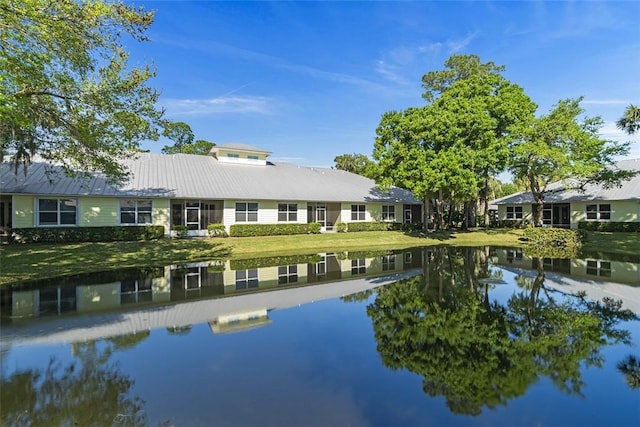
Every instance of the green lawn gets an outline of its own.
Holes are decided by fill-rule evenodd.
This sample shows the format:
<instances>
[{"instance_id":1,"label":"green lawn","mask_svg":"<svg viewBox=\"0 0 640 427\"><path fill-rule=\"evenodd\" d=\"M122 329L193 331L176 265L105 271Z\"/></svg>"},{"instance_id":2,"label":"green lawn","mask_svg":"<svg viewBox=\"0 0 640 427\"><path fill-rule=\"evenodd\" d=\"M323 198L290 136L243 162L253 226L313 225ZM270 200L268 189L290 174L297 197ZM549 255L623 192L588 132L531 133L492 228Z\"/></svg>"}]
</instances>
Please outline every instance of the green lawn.
<instances>
[{"instance_id":1,"label":"green lawn","mask_svg":"<svg viewBox=\"0 0 640 427\"><path fill-rule=\"evenodd\" d=\"M466 246L498 245L515 246L519 245L518 239L521 234L520 230L488 230L486 231L433 233L423 236L393 231L284 236L230 238L220 239L168 239L159 241L59 244L8 245L0 247L0 284L35 279L137 266L163 266L169 264L191 262L223 258L245 259L256 257L356 250L393 249L442 244Z\"/></svg>"},{"instance_id":2,"label":"green lawn","mask_svg":"<svg viewBox=\"0 0 640 427\"><path fill-rule=\"evenodd\" d=\"M160 241L60 244L8 245L0 247L0 285L12 282L136 266L163 266L168 264L200 261L224 258L243 259L268 256L306 254L325 252L384 249L399 249L418 246L441 245L470 246L523 246L519 239L523 230L505 229L490 229L467 232L453 231L415 235L392 231L378 232L338 233L310 235L229 238L221 239L169 239ZM590 232L585 246L586 250L636 255L640 253L640 233L600 233Z\"/></svg>"}]
</instances>

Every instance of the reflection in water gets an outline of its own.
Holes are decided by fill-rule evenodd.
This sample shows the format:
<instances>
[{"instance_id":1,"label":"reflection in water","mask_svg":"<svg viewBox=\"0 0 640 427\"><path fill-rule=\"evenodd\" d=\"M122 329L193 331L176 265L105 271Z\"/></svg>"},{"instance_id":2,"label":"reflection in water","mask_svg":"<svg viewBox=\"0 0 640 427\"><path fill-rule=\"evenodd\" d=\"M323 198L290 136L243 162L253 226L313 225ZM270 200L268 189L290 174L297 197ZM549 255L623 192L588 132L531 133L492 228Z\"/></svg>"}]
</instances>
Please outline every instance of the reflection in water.
<instances>
[{"instance_id":1,"label":"reflection in water","mask_svg":"<svg viewBox=\"0 0 640 427\"><path fill-rule=\"evenodd\" d=\"M524 394L528 387L542 377L550 378L557 388L567 393L580 395L584 385L581 375L581 366L601 366L603 361L599 351L603 345L629 342L629 333L616 327L619 322L638 318L630 310L620 310L621 303L608 299L600 303L589 300L583 295L567 296L545 286L544 262L538 262L535 278L521 277L516 279L522 290L513 294L505 305L489 299L489 279L495 276L484 250L448 248L431 253L425 260L424 274L378 290L376 298L366 309L372 320L378 349L386 366L395 369L407 369L422 376L424 392L431 396L444 396L450 410L457 414L480 415L483 407L490 408L507 404L508 400Z\"/></svg>"},{"instance_id":2,"label":"reflection in water","mask_svg":"<svg viewBox=\"0 0 640 427\"><path fill-rule=\"evenodd\" d=\"M121 372L118 366L110 361L114 350L131 346L139 342L140 337L126 337L109 343L92 341L71 344L75 360L67 365L53 359L44 370L35 369L17 370L9 375L3 370L0 382L3 426L51 425L62 426L117 425L134 426L146 424L146 416L143 409L145 403L139 396L131 396L130 391L134 381Z\"/></svg>"},{"instance_id":3,"label":"reflection in water","mask_svg":"<svg viewBox=\"0 0 640 427\"><path fill-rule=\"evenodd\" d=\"M85 275L28 286L18 285L0 290L3 316L1 397L2 425L157 425L157 419L146 413L151 391L138 396L134 384L142 373L122 370L116 354L139 358L138 349L154 341L153 358L161 351L162 359L144 359L149 365L166 358L185 375L224 390L216 399L221 399L235 387L221 387L214 367L239 355L221 344L210 347L211 341L248 345L257 335L246 334L227 341L209 334L242 331L271 324L268 312L324 299L342 298L341 308L366 307L365 328L373 327L376 349L386 367L418 374L422 380L421 400L426 395L443 397L451 413L477 416L489 409L504 407L545 378L566 395L583 396L585 387L584 367L603 367L603 348L629 342L629 334L620 323L638 318L633 312L621 308L620 302L606 296L625 296L624 307L634 307L640 286L639 263L602 258L560 260L529 258L517 250L483 248L433 248L381 253L340 253L203 263L100 274L98 278ZM44 368L9 368L3 361L13 346L71 342L71 362L56 357ZM247 363L224 379L237 381L248 401L263 399L265 394L251 395L252 383L261 381L261 372L274 371L270 386L258 385L255 390L269 390L278 373L292 370L284 353L265 358L269 366ZM321 359L295 360L309 370L290 373L305 386L316 377L325 382L347 381L345 371L320 366L321 372L312 371ZM636 355L628 355L617 364L617 374L633 389L640 386L640 364ZM341 362L340 351L353 350L352 342L343 342L344 323L337 329L328 329L319 341ZM307 335L305 311L280 331L303 330L297 339ZM208 353L206 365L183 366L181 360L190 360L192 351ZM270 335L260 349L277 348L292 339ZM181 347L175 360L170 347L204 337L193 348ZM370 355L358 354L364 367L368 356L378 362L378 356L374 350ZM163 382L159 394L166 394L175 384ZM196 335L198 323L205 325L207 335ZM380 393L357 395L366 402ZM359 403L366 407L384 408L380 403ZM291 358L304 357L306 353L299 349ZM343 373L341 378L332 378L333 370ZM211 388L196 392L208 396ZM310 347L309 354L323 352Z\"/></svg>"}]
</instances>

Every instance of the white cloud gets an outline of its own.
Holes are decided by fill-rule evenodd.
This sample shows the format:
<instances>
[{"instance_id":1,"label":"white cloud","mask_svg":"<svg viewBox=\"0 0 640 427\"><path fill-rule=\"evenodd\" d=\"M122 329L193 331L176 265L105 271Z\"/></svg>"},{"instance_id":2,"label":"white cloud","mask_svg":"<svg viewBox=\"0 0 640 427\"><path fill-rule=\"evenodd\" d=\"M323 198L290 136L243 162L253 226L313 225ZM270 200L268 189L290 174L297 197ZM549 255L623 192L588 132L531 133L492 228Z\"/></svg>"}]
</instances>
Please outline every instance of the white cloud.
<instances>
[{"instance_id":1,"label":"white cloud","mask_svg":"<svg viewBox=\"0 0 640 427\"><path fill-rule=\"evenodd\" d=\"M398 46L383 53L375 64L375 71L386 80L401 85L413 85L416 81L415 77L425 72L425 64L432 64L441 67L441 65L450 55L458 53L466 48L480 32L476 31L461 39L429 42L414 46Z\"/></svg>"},{"instance_id":2,"label":"white cloud","mask_svg":"<svg viewBox=\"0 0 640 427\"><path fill-rule=\"evenodd\" d=\"M202 116L233 113L238 114L268 114L272 112L273 108L273 103L270 98L257 96L224 96L205 99L167 99L163 100L163 105L166 109L168 116Z\"/></svg>"},{"instance_id":3,"label":"white cloud","mask_svg":"<svg viewBox=\"0 0 640 427\"><path fill-rule=\"evenodd\" d=\"M631 142L630 147L630 151L626 158L640 158L640 134L629 135L617 128L615 122L605 122L604 126L599 130L600 137L609 140L624 142Z\"/></svg>"},{"instance_id":4,"label":"white cloud","mask_svg":"<svg viewBox=\"0 0 640 427\"><path fill-rule=\"evenodd\" d=\"M582 101L583 104L596 105L626 105L631 103L632 102L628 100L614 99L599 99L601 100L595 99L586 99Z\"/></svg>"}]
</instances>

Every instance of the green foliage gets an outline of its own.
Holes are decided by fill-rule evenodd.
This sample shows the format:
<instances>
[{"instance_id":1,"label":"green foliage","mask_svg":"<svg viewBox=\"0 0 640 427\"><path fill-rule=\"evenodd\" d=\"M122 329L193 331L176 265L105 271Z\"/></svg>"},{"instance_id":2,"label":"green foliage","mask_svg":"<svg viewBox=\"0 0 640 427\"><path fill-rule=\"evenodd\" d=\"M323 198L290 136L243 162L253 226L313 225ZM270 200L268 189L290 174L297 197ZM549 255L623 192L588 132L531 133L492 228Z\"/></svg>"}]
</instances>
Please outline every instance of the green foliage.
<instances>
[{"instance_id":1,"label":"green foliage","mask_svg":"<svg viewBox=\"0 0 640 427\"><path fill-rule=\"evenodd\" d=\"M516 179L525 181L535 200L533 212L533 223L537 226L542 226L542 211L544 203L544 196L550 183L562 181L569 185L569 180L573 180L575 188L580 188L583 184L592 182L612 186L633 175L628 171L614 170L615 157L627 154L629 144L602 139L599 134L603 124L601 117L578 119L585 111L579 106L582 98L561 100L549 114L536 118L532 125L523 133L522 137L512 145L510 170Z\"/></svg>"},{"instance_id":2,"label":"green foliage","mask_svg":"<svg viewBox=\"0 0 640 427\"><path fill-rule=\"evenodd\" d=\"M234 224L230 226L230 236L237 237L267 236L282 235L309 234L315 234L320 233L320 224L316 222L317 223L301 224L284 223L282 224Z\"/></svg>"},{"instance_id":3,"label":"green foliage","mask_svg":"<svg viewBox=\"0 0 640 427\"><path fill-rule=\"evenodd\" d=\"M177 122L165 121L162 135L174 141L174 145L168 146L164 146L161 151L164 154L176 154L181 153L185 154L208 155L210 151L216 144L202 139L199 139L194 142L194 136L193 132L188 124L184 122Z\"/></svg>"},{"instance_id":4,"label":"green foliage","mask_svg":"<svg viewBox=\"0 0 640 427\"><path fill-rule=\"evenodd\" d=\"M208 235L211 237L228 237L228 233L226 231L225 225L223 224L209 224L207 227Z\"/></svg>"},{"instance_id":5,"label":"green foliage","mask_svg":"<svg viewBox=\"0 0 640 427\"><path fill-rule=\"evenodd\" d=\"M148 225L150 226L116 226L94 227L41 227L12 229L12 241L19 243L45 243L98 242L147 240L160 239L164 237L164 226Z\"/></svg>"},{"instance_id":6,"label":"green foliage","mask_svg":"<svg viewBox=\"0 0 640 427\"><path fill-rule=\"evenodd\" d=\"M321 231L321 224L317 222L312 222L308 224L308 233L313 234L319 234Z\"/></svg>"},{"instance_id":7,"label":"green foliage","mask_svg":"<svg viewBox=\"0 0 640 427\"><path fill-rule=\"evenodd\" d=\"M445 204L453 205L480 199L487 201L489 192L489 178L503 170L509 158L509 144L516 140L533 117L535 106L519 86L511 83L500 74L505 68L491 63L481 63L477 55L454 55L445 62L445 70L429 72L423 76L424 98L428 101L428 105L403 111L391 111L384 114L378 127L373 156L378 161L382 187L394 185L411 190L420 200L435 199L435 224L438 229L443 227Z\"/></svg>"},{"instance_id":8,"label":"green foliage","mask_svg":"<svg viewBox=\"0 0 640 427\"><path fill-rule=\"evenodd\" d=\"M348 232L373 231L378 231L397 230L402 228L402 224L398 223L381 222L377 222L353 222L345 223L347 227L346 228Z\"/></svg>"},{"instance_id":9,"label":"green foliage","mask_svg":"<svg viewBox=\"0 0 640 427\"><path fill-rule=\"evenodd\" d=\"M625 110L623 117L619 119L616 123L617 127L630 135L636 133L640 128L640 107L630 104Z\"/></svg>"},{"instance_id":10,"label":"green foliage","mask_svg":"<svg viewBox=\"0 0 640 427\"><path fill-rule=\"evenodd\" d=\"M175 225L171 228L175 233L175 237L180 239L185 238L187 237L188 233L189 230L187 226L183 225Z\"/></svg>"},{"instance_id":11,"label":"green foliage","mask_svg":"<svg viewBox=\"0 0 640 427\"><path fill-rule=\"evenodd\" d=\"M583 230L589 231L612 232L640 232L640 222L630 222L588 221L580 221L578 224L578 229Z\"/></svg>"},{"instance_id":12,"label":"green foliage","mask_svg":"<svg viewBox=\"0 0 640 427\"><path fill-rule=\"evenodd\" d=\"M548 228L536 227L527 227L524 231L522 239L528 246L539 250L545 248L558 248L579 249L582 244L583 234L577 230L558 228L552 227Z\"/></svg>"},{"instance_id":13,"label":"green foliage","mask_svg":"<svg viewBox=\"0 0 640 427\"><path fill-rule=\"evenodd\" d=\"M156 73L148 66L132 67L127 64L129 54L125 50L123 37L127 35L138 41L146 40L144 33L153 23L153 13L123 3L103 0L86 1L64 0L51 1L23 0L0 2L0 133L0 160L9 157L16 169L21 165L27 167L33 156L39 155L48 162L60 164L68 175L77 176L100 171L112 182L123 181L128 175L120 163L121 159L134 155L141 141L157 139L163 112L156 107L159 93L146 84Z\"/></svg>"},{"instance_id":14,"label":"green foliage","mask_svg":"<svg viewBox=\"0 0 640 427\"><path fill-rule=\"evenodd\" d=\"M336 169L342 170L350 172L373 179L376 177L376 164L365 155L355 153L353 154L345 154L337 156L334 159Z\"/></svg>"},{"instance_id":15,"label":"green foliage","mask_svg":"<svg viewBox=\"0 0 640 427\"><path fill-rule=\"evenodd\" d=\"M339 233L343 233L348 231L348 228L347 223L341 222L337 222L335 228L336 226L336 231Z\"/></svg>"}]
</instances>

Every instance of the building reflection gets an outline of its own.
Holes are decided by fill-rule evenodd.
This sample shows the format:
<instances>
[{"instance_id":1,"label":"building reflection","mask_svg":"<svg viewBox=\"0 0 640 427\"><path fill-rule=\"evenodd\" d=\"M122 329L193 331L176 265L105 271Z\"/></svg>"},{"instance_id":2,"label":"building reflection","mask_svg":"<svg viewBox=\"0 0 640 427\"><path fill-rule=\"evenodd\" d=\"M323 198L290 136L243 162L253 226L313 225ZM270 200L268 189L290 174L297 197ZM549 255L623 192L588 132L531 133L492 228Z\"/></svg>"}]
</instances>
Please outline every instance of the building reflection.
<instances>
[{"instance_id":1,"label":"building reflection","mask_svg":"<svg viewBox=\"0 0 640 427\"><path fill-rule=\"evenodd\" d=\"M532 276L544 273L544 284L556 289L574 294L578 292L585 292L590 299L599 301L606 297L623 301L623 306L640 315L640 259L616 259L614 254L609 258L604 258L602 254L580 258L562 259L534 257L528 256L520 249L496 249L494 263L522 276Z\"/></svg>"},{"instance_id":2,"label":"building reflection","mask_svg":"<svg viewBox=\"0 0 640 427\"><path fill-rule=\"evenodd\" d=\"M377 255L362 253L322 253L309 256L280 257L246 260L223 260L141 269L128 269L62 278L4 287L0 292L3 326L21 326L56 318L68 318L75 315L98 315L102 313L115 313L157 306L254 294L269 291L300 288L327 283L345 283L345 291L337 296L349 293L349 281L356 279L366 279L370 281L369 287L375 287L375 278L421 267L421 248L410 251ZM255 304L243 310L240 306L228 312L219 313L213 318L207 319L213 332L227 332L269 323L267 315L269 305L256 308ZM173 323L185 323L174 319Z\"/></svg>"}]
</instances>

